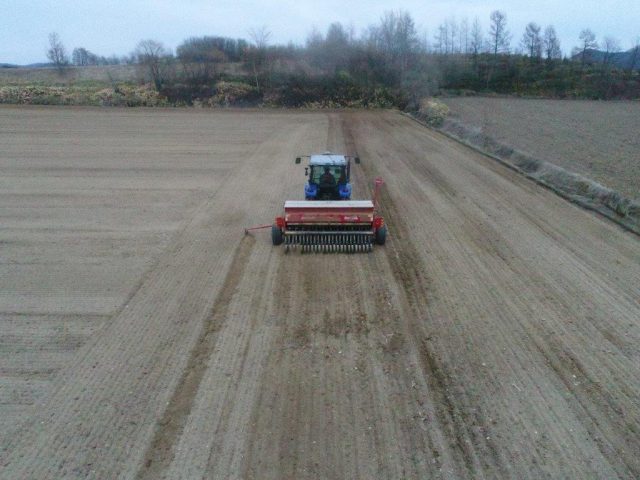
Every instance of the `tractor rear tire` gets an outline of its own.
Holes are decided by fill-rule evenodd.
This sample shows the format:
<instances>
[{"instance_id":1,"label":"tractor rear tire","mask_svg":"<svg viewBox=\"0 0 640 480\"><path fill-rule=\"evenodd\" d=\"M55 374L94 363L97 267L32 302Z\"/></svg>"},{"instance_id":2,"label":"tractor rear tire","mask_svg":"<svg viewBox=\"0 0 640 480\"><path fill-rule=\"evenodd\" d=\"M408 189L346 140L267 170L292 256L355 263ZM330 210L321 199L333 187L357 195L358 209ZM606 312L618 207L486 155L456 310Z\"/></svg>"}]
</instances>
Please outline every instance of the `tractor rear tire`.
<instances>
[{"instance_id":1,"label":"tractor rear tire","mask_svg":"<svg viewBox=\"0 0 640 480\"><path fill-rule=\"evenodd\" d=\"M387 229L386 225L384 225L377 230L375 234L375 240L376 244L380 245L384 245L386 240Z\"/></svg>"},{"instance_id":2,"label":"tractor rear tire","mask_svg":"<svg viewBox=\"0 0 640 480\"><path fill-rule=\"evenodd\" d=\"M272 225L272 229L271 233L272 241L273 245L278 245L282 244L284 239L282 229L275 225Z\"/></svg>"}]
</instances>

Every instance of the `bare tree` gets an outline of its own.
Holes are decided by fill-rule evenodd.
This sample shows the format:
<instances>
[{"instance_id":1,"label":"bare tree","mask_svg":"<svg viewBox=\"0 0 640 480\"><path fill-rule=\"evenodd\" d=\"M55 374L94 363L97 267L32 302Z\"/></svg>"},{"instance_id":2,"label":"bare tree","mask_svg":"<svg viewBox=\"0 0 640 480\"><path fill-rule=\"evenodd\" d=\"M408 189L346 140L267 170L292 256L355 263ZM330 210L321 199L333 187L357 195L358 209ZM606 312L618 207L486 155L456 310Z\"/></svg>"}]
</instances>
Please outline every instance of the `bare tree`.
<instances>
[{"instance_id":1,"label":"bare tree","mask_svg":"<svg viewBox=\"0 0 640 480\"><path fill-rule=\"evenodd\" d=\"M431 45L429 42L429 34L427 29L424 29L421 36L422 38L420 42L420 46L421 50L425 53L429 53L431 50Z\"/></svg>"},{"instance_id":2,"label":"bare tree","mask_svg":"<svg viewBox=\"0 0 640 480\"><path fill-rule=\"evenodd\" d=\"M579 38L580 42L581 60L582 65L584 66L586 60L587 50L592 49L598 48L598 44L596 40L596 35L589 29L585 29L580 32Z\"/></svg>"},{"instance_id":3,"label":"bare tree","mask_svg":"<svg viewBox=\"0 0 640 480\"><path fill-rule=\"evenodd\" d=\"M635 39L632 47L628 65L628 73L631 74L635 68L637 63L640 58L640 36Z\"/></svg>"},{"instance_id":4,"label":"bare tree","mask_svg":"<svg viewBox=\"0 0 640 480\"><path fill-rule=\"evenodd\" d=\"M264 25L256 28L251 28L248 33L253 43L253 48L248 52L249 62L251 66L255 82L256 88L260 90L260 76L269 68L268 45L270 39L272 35L268 28Z\"/></svg>"},{"instance_id":5,"label":"bare tree","mask_svg":"<svg viewBox=\"0 0 640 480\"><path fill-rule=\"evenodd\" d=\"M258 27L249 29L249 36L256 48L261 49L266 49L270 40L272 36L271 32L266 25Z\"/></svg>"},{"instance_id":6,"label":"bare tree","mask_svg":"<svg viewBox=\"0 0 640 480\"><path fill-rule=\"evenodd\" d=\"M325 37L315 27L308 36L306 42L307 53L311 64L320 68L328 72L334 73L342 69L346 68L352 43L352 33L347 30L340 22L334 22L329 27Z\"/></svg>"},{"instance_id":7,"label":"bare tree","mask_svg":"<svg viewBox=\"0 0 640 480\"><path fill-rule=\"evenodd\" d=\"M69 61L67 55L66 50L57 32L53 32L49 34L49 48L47 51L47 57L56 68L61 72L63 72L65 67L68 65Z\"/></svg>"},{"instance_id":8,"label":"bare tree","mask_svg":"<svg viewBox=\"0 0 640 480\"><path fill-rule=\"evenodd\" d=\"M310 64L316 67L322 68L324 49L324 36L314 25L307 36L305 44L305 50Z\"/></svg>"},{"instance_id":9,"label":"bare tree","mask_svg":"<svg viewBox=\"0 0 640 480\"><path fill-rule=\"evenodd\" d=\"M314 26L311 31L307 36L306 41L306 48L314 48L319 47L324 43L324 38L321 32Z\"/></svg>"},{"instance_id":10,"label":"bare tree","mask_svg":"<svg viewBox=\"0 0 640 480\"><path fill-rule=\"evenodd\" d=\"M448 50L452 53L458 53L459 51L457 47L457 39L459 28L455 17L451 17L445 21L448 23L448 33L449 35L447 39L448 46Z\"/></svg>"},{"instance_id":11,"label":"bare tree","mask_svg":"<svg viewBox=\"0 0 640 480\"><path fill-rule=\"evenodd\" d=\"M603 68L601 73L605 81L606 89L605 98L610 98L612 86L613 86L612 65L615 54L621 50L620 43L616 38L609 36L605 36L602 43L602 48L604 52L602 59Z\"/></svg>"},{"instance_id":12,"label":"bare tree","mask_svg":"<svg viewBox=\"0 0 640 480\"><path fill-rule=\"evenodd\" d=\"M461 37L462 33L454 17L449 17L438 28L438 32L435 36L436 47L439 53L445 55L459 53L462 49L463 40Z\"/></svg>"},{"instance_id":13,"label":"bare tree","mask_svg":"<svg viewBox=\"0 0 640 480\"><path fill-rule=\"evenodd\" d=\"M560 43L553 25L550 25L545 28L543 41L546 58L547 60L560 59L562 54L561 52Z\"/></svg>"},{"instance_id":14,"label":"bare tree","mask_svg":"<svg viewBox=\"0 0 640 480\"><path fill-rule=\"evenodd\" d=\"M607 66L612 62L614 55L621 50L620 42L615 38L611 36L604 36L602 47L604 52L602 63Z\"/></svg>"},{"instance_id":15,"label":"bare tree","mask_svg":"<svg viewBox=\"0 0 640 480\"><path fill-rule=\"evenodd\" d=\"M140 41L136 48L135 53L139 64L146 67L157 91L161 90L167 79L168 68L170 53L160 42L149 39Z\"/></svg>"},{"instance_id":16,"label":"bare tree","mask_svg":"<svg viewBox=\"0 0 640 480\"><path fill-rule=\"evenodd\" d=\"M370 30L371 42L379 49L400 72L402 76L408 65L411 56L416 53L419 46L419 41L414 22L412 18L408 12L398 11L399 12L387 11L380 20L380 24Z\"/></svg>"},{"instance_id":17,"label":"bare tree","mask_svg":"<svg viewBox=\"0 0 640 480\"><path fill-rule=\"evenodd\" d=\"M197 83L206 84L218 75L217 66L227 60L227 56L220 48L219 38L213 37L205 36L203 37L193 37L186 40L176 48L176 55L182 65L184 73L192 82Z\"/></svg>"},{"instance_id":18,"label":"bare tree","mask_svg":"<svg viewBox=\"0 0 640 480\"><path fill-rule=\"evenodd\" d=\"M482 51L483 47L483 34L481 25L478 18L476 17L471 28L470 41L470 46L471 52L475 57Z\"/></svg>"},{"instance_id":19,"label":"bare tree","mask_svg":"<svg viewBox=\"0 0 640 480\"><path fill-rule=\"evenodd\" d=\"M460 52L466 55L469 53L469 27L468 20L465 16L460 23L459 28L459 48Z\"/></svg>"},{"instance_id":20,"label":"bare tree","mask_svg":"<svg viewBox=\"0 0 640 480\"><path fill-rule=\"evenodd\" d=\"M508 53L510 46L511 35L507 29L506 19L506 15L503 11L496 10L491 13L490 18L491 22L489 32L489 44L491 47L491 51L495 57L500 53Z\"/></svg>"},{"instance_id":21,"label":"bare tree","mask_svg":"<svg viewBox=\"0 0 640 480\"><path fill-rule=\"evenodd\" d=\"M326 66L328 70L336 71L346 67L348 60L350 44L350 33L344 28L342 24L338 22L334 22L329 27L326 35L324 48L326 55Z\"/></svg>"},{"instance_id":22,"label":"bare tree","mask_svg":"<svg viewBox=\"0 0 640 480\"><path fill-rule=\"evenodd\" d=\"M435 49L436 53L443 55L447 55L449 53L448 48L448 23L439 24L437 33L434 37L434 41Z\"/></svg>"},{"instance_id":23,"label":"bare tree","mask_svg":"<svg viewBox=\"0 0 640 480\"><path fill-rule=\"evenodd\" d=\"M89 52L85 48L79 47L81 48L75 48L72 53L72 64L79 66L84 66L88 65L88 58Z\"/></svg>"},{"instance_id":24,"label":"bare tree","mask_svg":"<svg viewBox=\"0 0 640 480\"><path fill-rule=\"evenodd\" d=\"M78 47L73 50L72 55L72 62L74 65L81 66L97 65L99 62L99 57L86 49L82 47Z\"/></svg>"},{"instance_id":25,"label":"bare tree","mask_svg":"<svg viewBox=\"0 0 640 480\"><path fill-rule=\"evenodd\" d=\"M542 40L540 35L541 27L534 22L530 22L526 27L526 28L521 41L521 45L524 51L528 54L531 59L540 59L542 55Z\"/></svg>"}]
</instances>

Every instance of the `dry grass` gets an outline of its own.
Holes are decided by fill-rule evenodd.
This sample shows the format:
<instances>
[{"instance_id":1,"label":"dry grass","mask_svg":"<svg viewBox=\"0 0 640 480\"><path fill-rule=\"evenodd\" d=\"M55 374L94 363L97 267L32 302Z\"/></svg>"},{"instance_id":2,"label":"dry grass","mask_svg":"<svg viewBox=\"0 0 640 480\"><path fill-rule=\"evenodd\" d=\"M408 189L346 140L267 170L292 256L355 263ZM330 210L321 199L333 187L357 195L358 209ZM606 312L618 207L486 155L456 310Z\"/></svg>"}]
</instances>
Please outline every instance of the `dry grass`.
<instances>
[{"instance_id":1,"label":"dry grass","mask_svg":"<svg viewBox=\"0 0 640 480\"><path fill-rule=\"evenodd\" d=\"M467 98L443 99L452 112L449 117L471 128L477 128L480 132L496 141L594 180L633 199L640 199L640 163L638 159L640 148L640 102L631 101L627 102L573 101L499 98Z\"/></svg>"},{"instance_id":2,"label":"dry grass","mask_svg":"<svg viewBox=\"0 0 640 480\"><path fill-rule=\"evenodd\" d=\"M91 83L112 85L119 83L143 83L149 81L145 69L137 65L109 65L105 66L67 67L62 74L54 68L8 68L0 69L0 86L19 86L26 85L59 86L73 85L79 83ZM241 63L228 63L220 66L220 71L229 75L235 75L242 74ZM180 72L180 65L176 64L176 69Z\"/></svg>"},{"instance_id":3,"label":"dry grass","mask_svg":"<svg viewBox=\"0 0 640 480\"><path fill-rule=\"evenodd\" d=\"M112 65L106 66L69 67L62 73L53 68L16 68L0 69L0 85L44 85L51 86L60 85L71 85L80 82L115 83L128 82L135 82L143 80L143 76L135 65Z\"/></svg>"}]
</instances>

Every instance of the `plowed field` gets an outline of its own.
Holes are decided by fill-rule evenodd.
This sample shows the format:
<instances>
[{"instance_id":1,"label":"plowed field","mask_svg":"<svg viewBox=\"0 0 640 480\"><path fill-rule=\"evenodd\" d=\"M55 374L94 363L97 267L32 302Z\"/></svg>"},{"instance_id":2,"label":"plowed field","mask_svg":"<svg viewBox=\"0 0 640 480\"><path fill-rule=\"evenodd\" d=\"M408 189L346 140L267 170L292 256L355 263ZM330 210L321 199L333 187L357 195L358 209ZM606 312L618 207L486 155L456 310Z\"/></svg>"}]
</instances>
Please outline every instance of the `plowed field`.
<instances>
[{"instance_id":1,"label":"plowed field","mask_svg":"<svg viewBox=\"0 0 640 480\"><path fill-rule=\"evenodd\" d=\"M640 137L637 133L640 129L640 101L605 101L462 97L443 99L451 109L451 118L502 143L538 159L550 162L567 170L582 175L618 192L631 199L640 200Z\"/></svg>"},{"instance_id":2,"label":"plowed field","mask_svg":"<svg viewBox=\"0 0 640 480\"><path fill-rule=\"evenodd\" d=\"M640 466L640 239L609 222L565 201L514 172L394 112L303 113L295 112L23 108L3 107L0 116L0 479L116 478L396 479L403 478L638 478ZM355 198L367 198L376 175L385 178L381 205L390 230L387 244L370 254L300 254L271 246L267 230L245 237L243 227L272 221L286 199L302 198L303 169L292 162L296 155L327 150L360 154L362 164L353 168Z\"/></svg>"}]
</instances>

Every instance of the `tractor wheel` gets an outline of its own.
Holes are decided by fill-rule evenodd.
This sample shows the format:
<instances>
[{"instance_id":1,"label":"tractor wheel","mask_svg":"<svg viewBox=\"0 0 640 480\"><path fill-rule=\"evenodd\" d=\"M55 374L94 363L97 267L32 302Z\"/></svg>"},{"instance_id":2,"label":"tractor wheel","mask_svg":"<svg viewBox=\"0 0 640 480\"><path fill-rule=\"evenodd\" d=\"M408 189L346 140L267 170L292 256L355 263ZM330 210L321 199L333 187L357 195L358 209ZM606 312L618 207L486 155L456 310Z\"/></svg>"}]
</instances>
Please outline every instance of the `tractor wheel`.
<instances>
[{"instance_id":1,"label":"tractor wheel","mask_svg":"<svg viewBox=\"0 0 640 480\"><path fill-rule=\"evenodd\" d=\"M387 229L386 225L384 225L376 231L375 236L375 240L376 244L380 245L384 245L386 240Z\"/></svg>"},{"instance_id":2,"label":"tractor wheel","mask_svg":"<svg viewBox=\"0 0 640 480\"><path fill-rule=\"evenodd\" d=\"M279 245L283 243L283 234L282 229L278 227L274 225L273 224L271 233L273 246L274 245Z\"/></svg>"}]
</instances>

